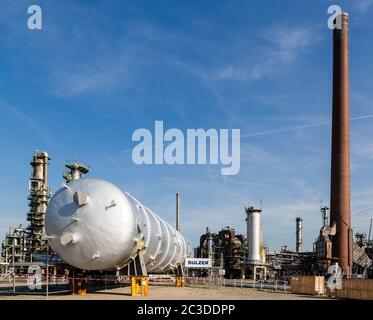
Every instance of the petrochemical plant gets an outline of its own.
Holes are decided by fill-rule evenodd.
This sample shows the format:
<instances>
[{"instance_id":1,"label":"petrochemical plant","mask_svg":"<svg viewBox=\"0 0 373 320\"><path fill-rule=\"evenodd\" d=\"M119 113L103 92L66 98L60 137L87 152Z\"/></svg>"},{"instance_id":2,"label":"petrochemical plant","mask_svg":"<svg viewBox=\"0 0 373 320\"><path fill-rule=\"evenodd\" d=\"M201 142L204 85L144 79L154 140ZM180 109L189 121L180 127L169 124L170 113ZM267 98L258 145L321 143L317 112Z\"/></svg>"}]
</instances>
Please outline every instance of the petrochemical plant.
<instances>
[{"instance_id":1,"label":"petrochemical plant","mask_svg":"<svg viewBox=\"0 0 373 320\"><path fill-rule=\"evenodd\" d=\"M261 216L265 213L262 206L243 205L242 225L246 222L246 234L236 234L235 229L228 226L214 233L207 227L193 253L189 243L180 231L179 213L180 194L176 192L176 227L172 226L127 192L123 192L111 183L84 176L91 170L86 164L78 161L70 161L66 163L65 181L52 197L48 182L49 155L45 152L36 151L31 158L32 173L29 182L29 211L26 218L30 225L10 228L1 246L1 275L12 273L26 274L30 265L40 264L52 269L52 274L92 274L104 272L118 277L125 275L141 278L153 273L174 275L181 281L184 276L223 277L230 279L288 279L293 276L312 275L325 276L332 265L339 264L345 278L373 278L373 242L371 238L372 220L368 234L357 232L353 241L350 204L350 159L348 45L348 15L344 12L341 16L341 28L333 30L333 92L330 211L327 206L320 207L321 221L320 230L315 230L315 241L311 252L303 249L303 230L307 219L298 216L294 222L294 251L284 246L275 251L265 246L265 227L261 223ZM185 260L193 256L197 258L207 258L212 264L207 268L195 270L185 268Z\"/></svg>"},{"instance_id":2,"label":"petrochemical plant","mask_svg":"<svg viewBox=\"0 0 373 320\"><path fill-rule=\"evenodd\" d=\"M155 214L127 192L123 192L109 182L85 177L90 170L85 163L77 161L68 161L64 166L68 169L63 176L65 181L51 199L48 183L48 164L50 159L47 153L36 151L31 158L32 174L29 181L29 200L30 210L26 217L30 224L27 228L20 226L11 228L2 243L1 262L2 273L6 274L14 265L16 273L25 274L28 266L45 261L47 252L55 273L68 273L74 268L83 272L89 272L105 270L114 273L129 274L137 268L136 274L157 273L184 273L183 266L185 258L193 256L190 245L180 232L179 218L180 194L176 193L176 224L175 228ZM261 207L246 206L243 211L246 217L246 234L236 234L235 229L228 226L213 234L207 227L194 251L195 258L209 258L212 262L211 268L188 273L200 276L221 276L224 269L224 278L286 279L295 275L324 275L332 263L339 260L332 253L332 239L336 232L335 223L330 227L329 208L325 206L320 209L321 217L321 228L311 251L303 251L303 220L300 216L295 219L295 232L294 251L283 245L277 252L265 246L264 227L261 223L261 217L264 213ZM355 277L373 278L373 241L371 237L372 220L368 234L356 233L352 248L353 261L351 275Z\"/></svg>"},{"instance_id":3,"label":"petrochemical plant","mask_svg":"<svg viewBox=\"0 0 373 320\"><path fill-rule=\"evenodd\" d=\"M277 253L265 249L260 223L261 208L246 207L247 219L247 239L235 236L234 230L227 228L222 230L217 236L207 232L201 238L200 248L196 251L202 256L216 256L215 261L219 262L219 255L223 252L228 252L229 259L221 259L228 271L229 275L235 275L240 268L242 275L248 273L253 277L264 277L287 276L299 274L325 274L333 263L338 263L342 270L345 277L349 278L353 276L372 277L372 254L373 242L370 238L372 222L371 222L368 239L365 234L357 233L355 243L353 239L351 224L350 195L350 113L349 96L348 25L349 17L347 13L342 13L339 17L341 27L333 29L333 81L332 104L332 130L330 212L328 207L321 208L322 218L322 224L319 236L314 244L313 252L302 252L302 241L303 219L300 217L296 219L296 233L295 252L291 252L285 246ZM229 244L221 237L228 230ZM232 263L224 262L231 259L237 260L232 269ZM239 251L241 255L239 260L237 256Z\"/></svg>"}]
</instances>

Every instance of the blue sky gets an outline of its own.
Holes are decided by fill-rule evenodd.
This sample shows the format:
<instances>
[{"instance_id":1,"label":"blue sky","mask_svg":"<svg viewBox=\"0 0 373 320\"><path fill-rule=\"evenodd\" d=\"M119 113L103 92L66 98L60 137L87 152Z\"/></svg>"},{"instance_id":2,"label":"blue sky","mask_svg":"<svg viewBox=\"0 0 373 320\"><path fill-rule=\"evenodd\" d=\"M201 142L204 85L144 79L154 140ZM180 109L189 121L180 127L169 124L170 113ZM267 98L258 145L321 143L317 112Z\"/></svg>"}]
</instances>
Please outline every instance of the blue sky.
<instances>
[{"instance_id":1,"label":"blue sky","mask_svg":"<svg viewBox=\"0 0 373 320\"><path fill-rule=\"evenodd\" d=\"M10 225L26 224L28 178L31 171L29 163L35 149L48 151L52 159L50 167L50 185L55 192L61 184L64 160L77 159L87 162L93 168L90 176L106 179L132 194L166 220L174 224L175 192L182 193L181 226L185 235L195 246L206 226L215 231L228 225L245 234L244 204L263 202L263 219L265 243L273 250L286 244L293 249L295 245L295 218L300 215L304 220L304 247L311 250L322 220L319 211L321 199L327 205L329 200L331 85L331 32L327 27L327 7L334 2L326 1L43 1L0 0L0 137L2 178L0 184L0 235L1 239ZM338 2L350 15L351 143L351 200L354 231L367 232L373 212L373 141L373 103L373 41L373 0ZM155 120L163 120L166 128L217 128L241 128L241 170L237 176L222 176L217 165L137 166L132 163L130 150L136 145L131 140L132 132L139 127L153 130ZM27 29L27 6L38 3L43 9L43 29L35 32Z\"/></svg>"}]
</instances>

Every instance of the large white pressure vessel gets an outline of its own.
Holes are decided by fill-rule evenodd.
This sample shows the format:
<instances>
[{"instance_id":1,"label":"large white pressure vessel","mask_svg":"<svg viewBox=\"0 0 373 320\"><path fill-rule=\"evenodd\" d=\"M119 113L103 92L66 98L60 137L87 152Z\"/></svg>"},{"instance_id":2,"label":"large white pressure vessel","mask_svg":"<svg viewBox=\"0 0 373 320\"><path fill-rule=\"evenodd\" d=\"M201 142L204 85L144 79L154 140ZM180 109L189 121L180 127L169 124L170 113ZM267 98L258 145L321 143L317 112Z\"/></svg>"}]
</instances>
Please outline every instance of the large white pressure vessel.
<instances>
[{"instance_id":1,"label":"large white pressure vessel","mask_svg":"<svg viewBox=\"0 0 373 320\"><path fill-rule=\"evenodd\" d=\"M47 209L45 223L50 246L63 261L77 268L85 270L118 270L129 264L137 254L139 248L144 248L144 259L148 271L156 273L170 271L183 264L186 257L190 256L191 251L189 245L180 232L175 229L128 193L123 192L111 183L98 179L82 178L71 181L56 192L51 199Z\"/></svg>"}]
</instances>

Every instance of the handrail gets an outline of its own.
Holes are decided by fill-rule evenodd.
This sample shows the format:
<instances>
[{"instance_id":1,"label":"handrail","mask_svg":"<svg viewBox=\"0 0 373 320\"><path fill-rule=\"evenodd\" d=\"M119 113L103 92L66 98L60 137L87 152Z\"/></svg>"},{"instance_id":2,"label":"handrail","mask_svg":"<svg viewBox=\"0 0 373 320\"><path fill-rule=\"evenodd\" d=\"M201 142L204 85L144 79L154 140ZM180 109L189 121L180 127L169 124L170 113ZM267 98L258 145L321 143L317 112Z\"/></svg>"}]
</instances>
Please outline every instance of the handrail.
<instances>
[{"instance_id":1,"label":"handrail","mask_svg":"<svg viewBox=\"0 0 373 320\"><path fill-rule=\"evenodd\" d=\"M14 268L9 268L6 274L1 277L0 276L0 281L1 281L9 277L14 275Z\"/></svg>"}]
</instances>

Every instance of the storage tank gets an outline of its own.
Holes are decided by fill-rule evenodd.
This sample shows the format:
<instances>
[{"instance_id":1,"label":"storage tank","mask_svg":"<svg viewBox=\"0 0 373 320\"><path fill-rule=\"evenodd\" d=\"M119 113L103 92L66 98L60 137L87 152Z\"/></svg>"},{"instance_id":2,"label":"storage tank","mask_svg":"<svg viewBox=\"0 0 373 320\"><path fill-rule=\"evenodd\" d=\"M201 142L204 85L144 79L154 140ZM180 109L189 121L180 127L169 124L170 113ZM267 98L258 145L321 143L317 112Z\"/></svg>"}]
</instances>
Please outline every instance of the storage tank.
<instances>
[{"instance_id":1,"label":"storage tank","mask_svg":"<svg viewBox=\"0 0 373 320\"><path fill-rule=\"evenodd\" d=\"M118 270L129 264L135 258L139 248L144 248L143 255L148 272L162 272L171 271L184 263L185 258L191 255L190 246L180 232L158 216L128 193L122 191L111 183L98 179L82 178L71 181L58 190L53 196L49 203L46 215L46 230L51 248L67 263L77 268L85 270Z\"/></svg>"},{"instance_id":2,"label":"storage tank","mask_svg":"<svg viewBox=\"0 0 373 320\"><path fill-rule=\"evenodd\" d=\"M260 231L260 215L263 210L259 209L252 207L246 207L245 209L247 216L246 220L247 224L247 230L248 252L248 264L255 264L260 263L261 259L260 254L260 236L261 238Z\"/></svg>"}]
</instances>

